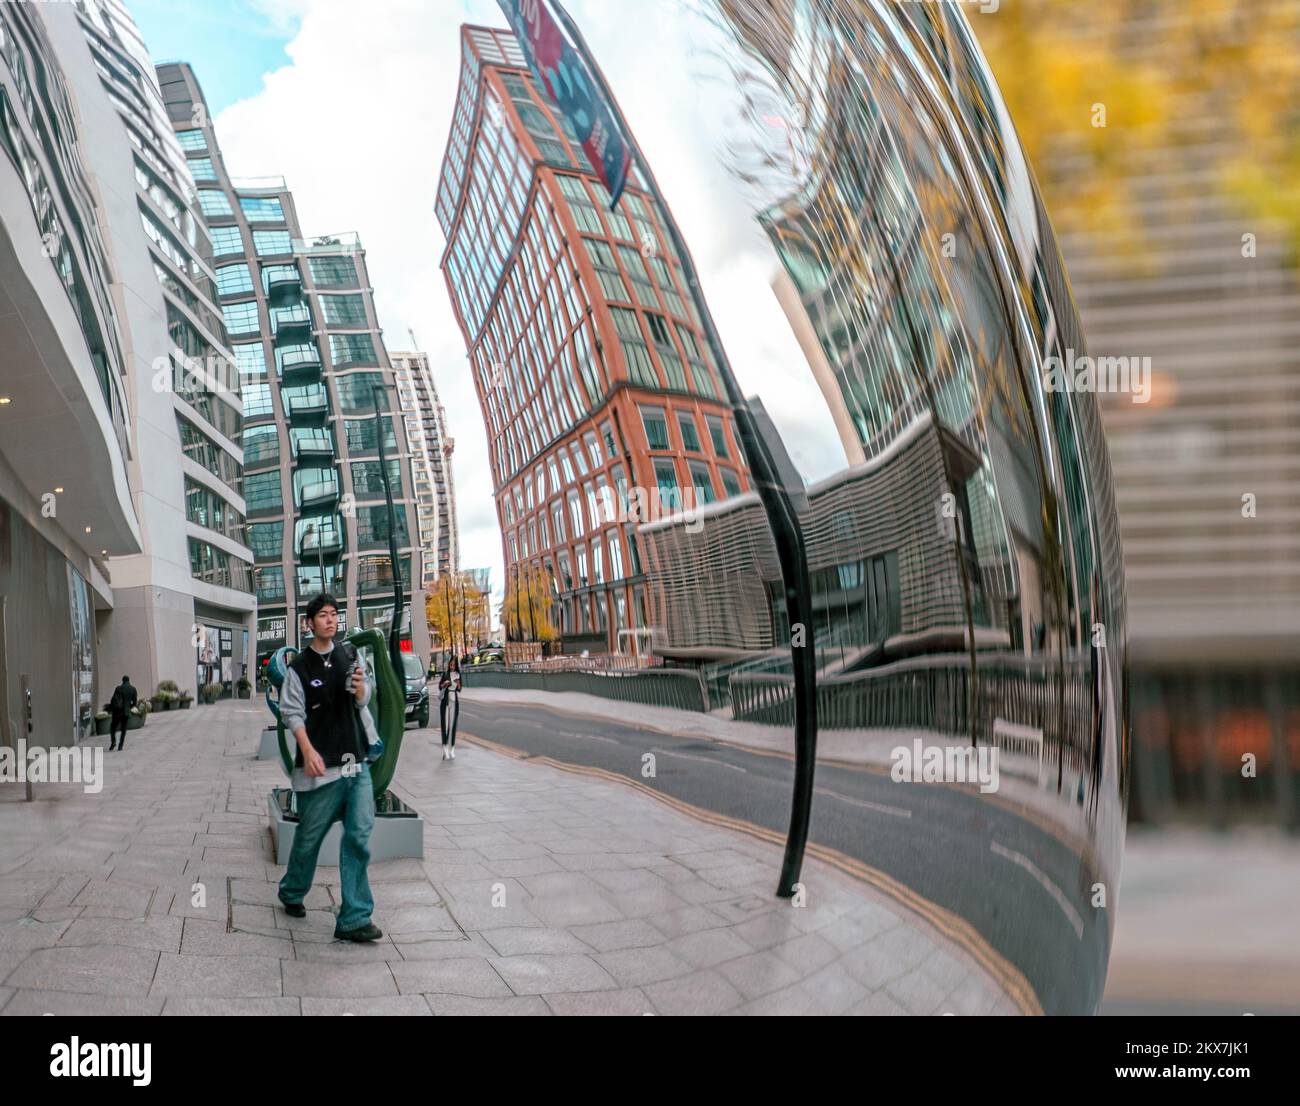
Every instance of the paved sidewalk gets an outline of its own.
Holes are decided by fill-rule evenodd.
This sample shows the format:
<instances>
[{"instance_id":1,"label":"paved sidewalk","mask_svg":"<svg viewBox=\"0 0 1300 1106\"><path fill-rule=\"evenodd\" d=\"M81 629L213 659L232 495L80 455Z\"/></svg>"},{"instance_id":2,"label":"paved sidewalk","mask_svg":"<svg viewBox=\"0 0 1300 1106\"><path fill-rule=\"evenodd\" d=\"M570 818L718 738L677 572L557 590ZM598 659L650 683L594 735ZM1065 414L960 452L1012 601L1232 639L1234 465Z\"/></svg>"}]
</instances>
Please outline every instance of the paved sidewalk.
<instances>
[{"instance_id":1,"label":"paved sidewalk","mask_svg":"<svg viewBox=\"0 0 1300 1106\"><path fill-rule=\"evenodd\" d=\"M0 1011L4 1014L375 1014L1014 1013L1014 1005L969 957L896 902L816 860L805 863L806 908L773 896L781 850L737 831L715 828L624 785L506 756L466 743L454 763L440 760L431 730L406 732L395 790L426 818L425 857L371 865L381 942L361 947L331 940L338 899L337 868L319 868L306 919L292 920L273 904L282 868L273 863L266 813L266 791L284 780L279 765L254 759L265 708L239 701L153 716L121 752L106 753L104 791L86 795L78 785L35 784L36 802L23 803L21 786L0 786ZM206 902L195 905L194 884L206 891Z\"/></svg>"}]
</instances>

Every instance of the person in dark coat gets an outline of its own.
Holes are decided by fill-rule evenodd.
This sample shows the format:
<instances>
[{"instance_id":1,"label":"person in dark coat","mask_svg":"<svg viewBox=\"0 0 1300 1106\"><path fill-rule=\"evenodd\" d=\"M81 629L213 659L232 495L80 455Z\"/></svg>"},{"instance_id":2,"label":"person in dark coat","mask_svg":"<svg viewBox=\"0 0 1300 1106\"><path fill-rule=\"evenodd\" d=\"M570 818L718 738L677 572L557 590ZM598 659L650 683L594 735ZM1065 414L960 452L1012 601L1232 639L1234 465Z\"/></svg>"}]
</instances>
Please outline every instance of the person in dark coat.
<instances>
[{"instance_id":1,"label":"person in dark coat","mask_svg":"<svg viewBox=\"0 0 1300 1106\"><path fill-rule=\"evenodd\" d=\"M110 725L110 751L123 748L130 710L136 706L138 701L137 691L131 684L128 676L124 675L121 682L115 689L109 705L111 718ZM117 736L120 729L120 740Z\"/></svg>"}]
</instances>

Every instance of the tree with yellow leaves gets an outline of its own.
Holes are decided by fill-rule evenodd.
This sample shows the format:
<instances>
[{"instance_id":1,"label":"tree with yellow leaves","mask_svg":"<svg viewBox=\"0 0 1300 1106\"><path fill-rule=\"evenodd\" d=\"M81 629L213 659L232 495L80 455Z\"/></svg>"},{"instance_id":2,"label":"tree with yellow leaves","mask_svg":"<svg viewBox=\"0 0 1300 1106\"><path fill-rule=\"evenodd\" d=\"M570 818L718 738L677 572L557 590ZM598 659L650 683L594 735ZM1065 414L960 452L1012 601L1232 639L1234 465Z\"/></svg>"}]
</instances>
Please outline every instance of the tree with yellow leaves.
<instances>
[{"instance_id":1,"label":"tree with yellow leaves","mask_svg":"<svg viewBox=\"0 0 1300 1106\"><path fill-rule=\"evenodd\" d=\"M1158 186L1174 199L1207 188L1237 200L1247 214L1274 220L1284 225L1294 251L1300 248L1300 7L1298 0L1153 0L1138 7L1130 0L1016 0L988 13L972 11L970 20L1001 89L1058 230L1103 234L1109 244L1137 252L1143 234L1135 189Z\"/></svg>"},{"instance_id":2,"label":"tree with yellow leaves","mask_svg":"<svg viewBox=\"0 0 1300 1106\"><path fill-rule=\"evenodd\" d=\"M553 581L543 568L535 565L512 565L507 568L505 598L501 608L501 616L509 640L547 642L558 640L560 635L551 618L554 599Z\"/></svg>"},{"instance_id":3,"label":"tree with yellow leaves","mask_svg":"<svg viewBox=\"0 0 1300 1106\"><path fill-rule=\"evenodd\" d=\"M472 647L486 641L490 634L488 595L478 587L472 575L467 572L442 574L426 593L425 610L431 638L442 650L451 650L457 655L463 655Z\"/></svg>"}]
</instances>

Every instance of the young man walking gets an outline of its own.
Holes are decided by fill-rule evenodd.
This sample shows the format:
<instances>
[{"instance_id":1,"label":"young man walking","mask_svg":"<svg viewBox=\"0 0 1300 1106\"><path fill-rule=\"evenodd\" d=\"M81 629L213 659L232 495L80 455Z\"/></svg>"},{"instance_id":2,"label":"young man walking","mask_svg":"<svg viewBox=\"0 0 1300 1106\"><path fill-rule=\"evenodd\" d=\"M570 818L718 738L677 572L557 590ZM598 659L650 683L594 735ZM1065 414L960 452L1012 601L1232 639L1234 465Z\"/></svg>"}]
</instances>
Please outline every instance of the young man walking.
<instances>
[{"instance_id":1,"label":"young man walking","mask_svg":"<svg viewBox=\"0 0 1300 1106\"><path fill-rule=\"evenodd\" d=\"M129 711L138 704L138 693L130 682L129 677L124 675L121 682L114 691L110 701L110 751L121 749L124 744L125 736L129 720Z\"/></svg>"},{"instance_id":2,"label":"young man walking","mask_svg":"<svg viewBox=\"0 0 1300 1106\"><path fill-rule=\"evenodd\" d=\"M338 625L337 603L331 595L319 594L305 611L313 636L308 646L300 651L287 672L278 705L283 721L298 743L291 784L297 801L299 820L285 876L279 884L279 897L290 917L305 917L303 902L311 887L321 843L334 821L342 821L339 867L343 901L336 922L334 938L359 942L377 940L383 932L370 921L374 905L368 881L369 841L375 818L367 739L359 713L365 709L374 689L353 646L334 643Z\"/></svg>"}]
</instances>

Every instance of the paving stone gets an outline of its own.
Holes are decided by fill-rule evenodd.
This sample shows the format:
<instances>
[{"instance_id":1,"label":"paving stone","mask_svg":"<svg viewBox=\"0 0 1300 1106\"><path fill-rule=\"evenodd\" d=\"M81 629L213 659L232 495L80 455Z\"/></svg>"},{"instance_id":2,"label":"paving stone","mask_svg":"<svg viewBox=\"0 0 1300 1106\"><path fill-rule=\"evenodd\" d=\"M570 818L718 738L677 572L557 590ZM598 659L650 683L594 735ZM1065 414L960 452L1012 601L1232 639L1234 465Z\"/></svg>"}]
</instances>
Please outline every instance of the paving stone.
<instances>
[{"instance_id":1,"label":"paving stone","mask_svg":"<svg viewBox=\"0 0 1300 1106\"><path fill-rule=\"evenodd\" d=\"M278 996L282 994L281 963L290 963L266 956L228 955L211 956L192 954L178 955L163 953L158 963L156 975L149 990L150 996L207 997L249 997Z\"/></svg>"},{"instance_id":2,"label":"paving stone","mask_svg":"<svg viewBox=\"0 0 1300 1106\"><path fill-rule=\"evenodd\" d=\"M533 955L492 958L488 961L515 994L549 994L572 991L587 991L618 988L617 981L590 957L579 955Z\"/></svg>"}]
</instances>

